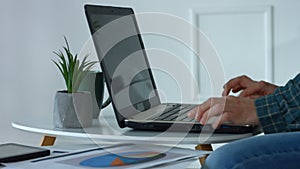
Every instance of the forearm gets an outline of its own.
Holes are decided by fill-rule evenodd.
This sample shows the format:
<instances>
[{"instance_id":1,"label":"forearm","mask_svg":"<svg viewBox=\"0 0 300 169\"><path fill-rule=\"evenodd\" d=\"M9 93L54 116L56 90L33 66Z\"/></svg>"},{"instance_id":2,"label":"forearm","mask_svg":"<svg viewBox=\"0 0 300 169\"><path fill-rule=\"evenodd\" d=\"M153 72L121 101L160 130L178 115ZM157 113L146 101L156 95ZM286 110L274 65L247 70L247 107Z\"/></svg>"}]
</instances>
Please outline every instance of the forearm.
<instances>
[{"instance_id":1,"label":"forearm","mask_svg":"<svg viewBox=\"0 0 300 169\"><path fill-rule=\"evenodd\" d=\"M259 119L263 130L266 133L283 132L296 130L300 130L300 74L297 77L287 83L284 87L280 87L276 89L274 93L270 95L256 99L255 102L257 113Z\"/></svg>"},{"instance_id":2,"label":"forearm","mask_svg":"<svg viewBox=\"0 0 300 169\"><path fill-rule=\"evenodd\" d=\"M274 95L267 95L269 96L262 97L258 99L255 100L255 104L257 112L257 115L259 119L261 126L265 134L266 133L274 133L287 131L286 123L285 122L280 111L279 105Z\"/></svg>"}]
</instances>

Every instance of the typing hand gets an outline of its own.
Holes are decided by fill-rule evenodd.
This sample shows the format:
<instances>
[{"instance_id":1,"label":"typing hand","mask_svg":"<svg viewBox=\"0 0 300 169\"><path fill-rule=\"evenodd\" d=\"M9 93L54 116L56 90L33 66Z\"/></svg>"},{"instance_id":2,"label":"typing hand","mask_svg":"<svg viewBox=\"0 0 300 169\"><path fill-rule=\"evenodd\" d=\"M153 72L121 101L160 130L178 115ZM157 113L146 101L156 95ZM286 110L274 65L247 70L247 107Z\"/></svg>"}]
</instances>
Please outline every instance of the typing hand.
<instances>
[{"instance_id":1,"label":"typing hand","mask_svg":"<svg viewBox=\"0 0 300 169\"><path fill-rule=\"evenodd\" d=\"M234 93L241 91L240 95L238 96L241 97L256 98L264 96L270 94L272 94L274 91L278 86L275 85L264 81L260 81L258 82L253 80L246 76L240 76L230 80L223 86L224 90L223 91L222 96L228 96L231 90Z\"/></svg>"},{"instance_id":2,"label":"typing hand","mask_svg":"<svg viewBox=\"0 0 300 169\"><path fill-rule=\"evenodd\" d=\"M214 116L214 120L211 122L213 128L217 128L221 124L225 123L227 124L229 123L233 125L245 125L249 124L254 125L260 124L259 123L253 99L240 97L228 96L225 96L217 98L211 98L207 100L203 103L196 107L188 113L189 117L194 119L204 125Z\"/></svg>"}]
</instances>

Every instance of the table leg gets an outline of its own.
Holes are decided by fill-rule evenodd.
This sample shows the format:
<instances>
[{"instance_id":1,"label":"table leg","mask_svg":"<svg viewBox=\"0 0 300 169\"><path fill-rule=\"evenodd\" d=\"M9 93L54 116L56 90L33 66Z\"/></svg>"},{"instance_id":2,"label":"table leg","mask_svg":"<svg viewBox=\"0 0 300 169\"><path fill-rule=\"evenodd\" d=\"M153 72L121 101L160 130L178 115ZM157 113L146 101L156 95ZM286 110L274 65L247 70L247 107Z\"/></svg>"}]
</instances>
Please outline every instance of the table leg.
<instances>
[{"instance_id":1,"label":"table leg","mask_svg":"<svg viewBox=\"0 0 300 169\"><path fill-rule=\"evenodd\" d=\"M213 151L211 144L199 144L194 148L197 150L209 151ZM200 157L199 159L201 166L204 164L206 159L208 155L203 156L205 157Z\"/></svg>"},{"instance_id":2,"label":"table leg","mask_svg":"<svg viewBox=\"0 0 300 169\"><path fill-rule=\"evenodd\" d=\"M57 137L52 136L48 136L47 135L43 136L43 137L40 145L43 146L53 146L55 142L56 138Z\"/></svg>"}]
</instances>

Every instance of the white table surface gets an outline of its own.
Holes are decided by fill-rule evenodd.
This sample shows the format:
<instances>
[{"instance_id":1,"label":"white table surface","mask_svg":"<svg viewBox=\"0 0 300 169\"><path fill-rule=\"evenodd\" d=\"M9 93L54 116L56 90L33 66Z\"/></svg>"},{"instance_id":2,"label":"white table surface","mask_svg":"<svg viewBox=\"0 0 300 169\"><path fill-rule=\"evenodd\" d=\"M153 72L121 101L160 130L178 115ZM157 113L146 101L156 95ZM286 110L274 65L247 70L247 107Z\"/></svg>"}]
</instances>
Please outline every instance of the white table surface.
<instances>
[{"instance_id":1,"label":"white table surface","mask_svg":"<svg viewBox=\"0 0 300 169\"><path fill-rule=\"evenodd\" d=\"M33 132L42 134L46 135L57 136L63 136L83 138L89 138L96 142L117 142L144 143L148 143L171 144L203 144L224 143L252 136L252 133L240 134L218 134L206 135L199 133L170 132L137 131L129 128L119 128L113 112L111 108L107 108L102 110L98 119L94 119L92 127L81 129L59 129L54 127L52 119L34 119L19 121L12 122L12 126L17 129L29 132Z\"/></svg>"}]
</instances>

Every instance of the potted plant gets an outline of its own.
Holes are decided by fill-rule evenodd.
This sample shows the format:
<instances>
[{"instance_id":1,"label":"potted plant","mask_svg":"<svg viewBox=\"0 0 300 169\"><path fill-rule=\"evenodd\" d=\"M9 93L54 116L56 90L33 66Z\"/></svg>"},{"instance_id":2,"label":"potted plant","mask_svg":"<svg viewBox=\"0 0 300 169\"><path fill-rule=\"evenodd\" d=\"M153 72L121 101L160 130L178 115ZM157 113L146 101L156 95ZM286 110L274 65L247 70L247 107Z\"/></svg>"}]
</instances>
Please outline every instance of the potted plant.
<instances>
[{"instance_id":1,"label":"potted plant","mask_svg":"<svg viewBox=\"0 0 300 169\"><path fill-rule=\"evenodd\" d=\"M73 55L70 50L69 44L65 36L64 39L67 46L63 46L63 51L60 50L54 53L58 58L58 60L52 60L58 68L62 75L66 85L66 90L56 92L54 110L54 126L58 128L74 128L87 127L91 125L92 121L92 100L90 92L77 91L81 82L87 73L92 68L96 61L87 61L88 55L85 55L82 61L80 61L77 54Z\"/></svg>"}]
</instances>

